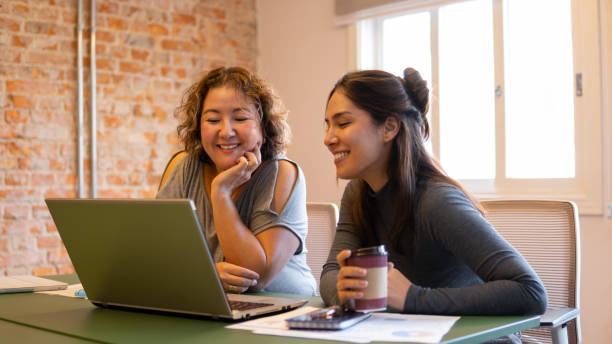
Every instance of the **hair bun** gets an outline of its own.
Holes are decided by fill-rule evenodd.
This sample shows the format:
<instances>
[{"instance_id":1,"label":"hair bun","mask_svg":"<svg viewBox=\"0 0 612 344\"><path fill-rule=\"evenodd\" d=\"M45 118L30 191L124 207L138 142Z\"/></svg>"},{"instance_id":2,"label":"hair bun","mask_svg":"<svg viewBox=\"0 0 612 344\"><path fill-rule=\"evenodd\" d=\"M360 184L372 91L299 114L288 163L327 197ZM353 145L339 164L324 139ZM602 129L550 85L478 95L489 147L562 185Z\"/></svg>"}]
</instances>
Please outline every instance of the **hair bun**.
<instances>
[{"instance_id":1,"label":"hair bun","mask_svg":"<svg viewBox=\"0 0 612 344\"><path fill-rule=\"evenodd\" d=\"M429 105L429 90L427 86L427 82L423 79L418 71L413 68L409 67L404 70L404 87L410 100L415 107L420 111L422 116L424 117L428 111Z\"/></svg>"}]
</instances>

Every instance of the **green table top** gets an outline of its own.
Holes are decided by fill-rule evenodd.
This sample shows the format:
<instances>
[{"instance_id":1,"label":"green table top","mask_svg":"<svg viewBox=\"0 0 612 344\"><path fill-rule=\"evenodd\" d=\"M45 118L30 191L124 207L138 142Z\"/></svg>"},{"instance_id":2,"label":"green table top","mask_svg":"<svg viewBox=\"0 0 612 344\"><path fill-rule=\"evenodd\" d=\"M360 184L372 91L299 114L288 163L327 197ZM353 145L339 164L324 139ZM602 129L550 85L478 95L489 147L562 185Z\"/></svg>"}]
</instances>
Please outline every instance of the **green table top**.
<instances>
[{"instance_id":1,"label":"green table top","mask_svg":"<svg viewBox=\"0 0 612 344\"><path fill-rule=\"evenodd\" d=\"M0 295L0 316L5 326L10 327L9 323L24 325L52 332L50 337L60 334L67 335L78 339L120 343L144 342L151 343L233 343L244 342L272 344L277 343L315 343L315 340L296 338L256 335L244 330L232 330L224 328L229 322L199 317L191 317L153 313L99 308L83 299L41 294L23 293ZM478 343L512 333L539 326L539 316L463 316L444 337L442 343ZM76 275L48 276L68 283L79 283ZM308 304L315 306L322 306L321 298L313 297ZM0 327L1 337L6 338Z\"/></svg>"}]
</instances>

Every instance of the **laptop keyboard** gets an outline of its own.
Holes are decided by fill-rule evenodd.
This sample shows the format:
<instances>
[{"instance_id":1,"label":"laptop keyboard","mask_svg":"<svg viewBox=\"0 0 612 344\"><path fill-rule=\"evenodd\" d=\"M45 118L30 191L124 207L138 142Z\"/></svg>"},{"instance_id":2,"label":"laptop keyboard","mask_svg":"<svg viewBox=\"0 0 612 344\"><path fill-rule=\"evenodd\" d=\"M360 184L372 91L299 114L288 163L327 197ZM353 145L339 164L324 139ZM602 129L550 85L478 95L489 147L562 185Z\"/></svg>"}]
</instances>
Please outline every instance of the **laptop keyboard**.
<instances>
[{"instance_id":1,"label":"laptop keyboard","mask_svg":"<svg viewBox=\"0 0 612 344\"><path fill-rule=\"evenodd\" d=\"M232 310L236 310L241 311L268 306L272 306L274 304L268 303L248 302L244 301L240 301L230 300L230 306Z\"/></svg>"}]
</instances>

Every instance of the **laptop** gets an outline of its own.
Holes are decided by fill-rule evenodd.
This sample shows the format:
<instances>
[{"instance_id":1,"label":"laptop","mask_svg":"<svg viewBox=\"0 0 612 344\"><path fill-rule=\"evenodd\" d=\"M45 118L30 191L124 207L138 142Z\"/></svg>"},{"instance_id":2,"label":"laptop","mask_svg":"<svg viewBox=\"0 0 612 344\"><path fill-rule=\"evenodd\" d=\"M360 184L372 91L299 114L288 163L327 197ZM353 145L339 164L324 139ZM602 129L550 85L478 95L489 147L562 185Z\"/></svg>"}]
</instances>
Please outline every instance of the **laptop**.
<instances>
[{"instance_id":1,"label":"laptop","mask_svg":"<svg viewBox=\"0 0 612 344\"><path fill-rule=\"evenodd\" d=\"M141 200L87 199L45 199L46 203L89 300L97 306L126 308L208 316L218 318L238 320L296 308L306 303L306 299L278 298L265 296L225 293L207 244L192 201L187 199L160 200L156 199Z\"/></svg>"}]
</instances>

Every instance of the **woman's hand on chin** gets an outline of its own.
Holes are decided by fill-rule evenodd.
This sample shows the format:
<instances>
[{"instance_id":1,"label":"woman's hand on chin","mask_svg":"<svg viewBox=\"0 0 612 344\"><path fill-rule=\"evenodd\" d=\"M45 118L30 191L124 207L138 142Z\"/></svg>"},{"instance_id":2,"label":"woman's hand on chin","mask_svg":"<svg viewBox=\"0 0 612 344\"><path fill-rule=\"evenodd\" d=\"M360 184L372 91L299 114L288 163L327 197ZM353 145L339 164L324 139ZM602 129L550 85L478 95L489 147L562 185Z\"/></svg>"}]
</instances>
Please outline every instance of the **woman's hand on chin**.
<instances>
[{"instance_id":1,"label":"woman's hand on chin","mask_svg":"<svg viewBox=\"0 0 612 344\"><path fill-rule=\"evenodd\" d=\"M250 180L251 177L254 172L261 164L261 155L260 150L257 148L246 153L238 159L237 164L220 173L213 179L211 189L212 193L220 193L230 195L237 188Z\"/></svg>"}]
</instances>

